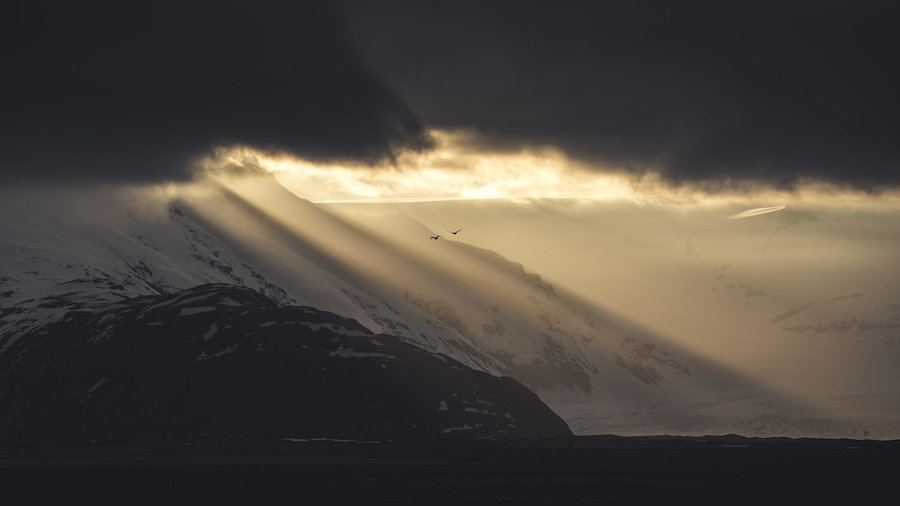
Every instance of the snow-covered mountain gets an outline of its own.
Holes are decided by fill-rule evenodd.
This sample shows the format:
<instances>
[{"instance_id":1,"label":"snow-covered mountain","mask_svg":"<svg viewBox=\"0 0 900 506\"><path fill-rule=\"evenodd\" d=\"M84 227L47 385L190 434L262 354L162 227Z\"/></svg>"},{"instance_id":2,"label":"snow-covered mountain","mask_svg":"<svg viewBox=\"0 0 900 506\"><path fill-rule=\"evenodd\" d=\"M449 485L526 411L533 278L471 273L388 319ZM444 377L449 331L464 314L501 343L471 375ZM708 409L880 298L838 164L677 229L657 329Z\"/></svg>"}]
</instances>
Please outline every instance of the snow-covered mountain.
<instances>
[{"instance_id":1,"label":"snow-covered mountain","mask_svg":"<svg viewBox=\"0 0 900 506\"><path fill-rule=\"evenodd\" d=\"M751 410L771 401L790 403L754 381L712 363L573 296L493 252L472 246L457 238L428 239L433 232L405 215L354 218L299 198L283 189L271 176L209 181L189 187L164 190L95 191L59 197L48 210L23 204L41 197L25 194L6 201L9 208L0 246L0 354L12 349L16 342L72 310L99 311L115 302L140 296L172 294L207 282L246 286L283 305L303 305L355 319L372 332L389 334L426 351L445 355L473 369L513 378L532 389L581 433L709 433L714 431L791 434L784 424L760 431L758 424L748 431L742 410L737 423L726 405Z\"/></svg>"},{"instance_id":2,"label":"snow-covered mountain","mask_svg":"<svg viewBox=\"0 0 900 506\"><path fill-rule=\"evenodd\" d=\"M354 318L373 331L390 333L427 350L448 355L470 366L495 374L513 376L548 398L601 399L655 392L662 383L690 377L690 369L657 343L646 342L640 334L612 330L608 322L574 309L567 299L539 277L493 253L457 241L428 241L429 230L401 215L383 221L381 234L285 192L272 178L265 178L200 196L176 198L166 204L165 214L151 217L129 215L112 221L67 223L68 217L40 216L31 223L21 221L7 225L3 255L3 349L13 344L25 330L62 317L67 311L97 309L110 302L135 296L165 294L204 283L229 283L252 288L283 304L299 303Z\"/></svg>"}]
</instances>

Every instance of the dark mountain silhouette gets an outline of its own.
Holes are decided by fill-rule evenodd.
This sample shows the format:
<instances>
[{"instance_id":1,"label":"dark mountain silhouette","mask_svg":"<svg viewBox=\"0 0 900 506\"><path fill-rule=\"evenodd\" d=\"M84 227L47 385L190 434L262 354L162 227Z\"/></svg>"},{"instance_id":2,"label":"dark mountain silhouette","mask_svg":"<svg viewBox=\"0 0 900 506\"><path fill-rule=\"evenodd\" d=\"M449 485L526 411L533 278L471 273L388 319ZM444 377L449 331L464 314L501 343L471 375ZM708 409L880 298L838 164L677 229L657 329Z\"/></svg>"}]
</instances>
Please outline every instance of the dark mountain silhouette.
<instances>
[{"instance_id":1,"label":"dark mountain silhouette","mask_svg":"<svg viewBox=\"0 0 900 506\"><path fill-rule=\"evenodd\" d=\"M511 379L475 371L446 356L427 352L387 335L373 333L355 321L308 307L279 305L249 288L213 283L171 294L128 299L93 312L71 312L60 321L37 326L0 356L0 441L11 443L61 443L97 441L156 441L246 437L347 439L360 441L446 438L499 439L570 436L568 426L529 390Z\"/></svg>"}]
</instances>

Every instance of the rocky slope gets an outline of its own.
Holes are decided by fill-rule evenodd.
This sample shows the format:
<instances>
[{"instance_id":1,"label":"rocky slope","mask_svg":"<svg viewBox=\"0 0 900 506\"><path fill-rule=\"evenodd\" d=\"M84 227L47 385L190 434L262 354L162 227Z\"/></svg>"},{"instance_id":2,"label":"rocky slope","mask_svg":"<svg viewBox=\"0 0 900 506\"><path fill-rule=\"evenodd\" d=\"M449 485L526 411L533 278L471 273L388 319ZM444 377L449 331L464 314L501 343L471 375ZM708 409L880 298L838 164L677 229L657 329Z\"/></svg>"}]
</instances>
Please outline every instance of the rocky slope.
<instances>
[{"instance_id":1,"label":"rocky slope","mask_svg":"<svg viewBox=\"0 0 900 506\"><path fill-rule=\"evenodd\" d=\"M94 311L71 312L62 319L33 328L0 356L0 440L9 443L57 443L99 441L182 440L215 437L323 438L368 441L428 438L504 439L565 436L571 434L566 424L531 392L510 378L499 378L471 369L447 357L423 351L392 336L373 333L355 321L308 307L281 306L250 288L212 284L167 295L131 298Z\"/></svg>"}]
</instances>

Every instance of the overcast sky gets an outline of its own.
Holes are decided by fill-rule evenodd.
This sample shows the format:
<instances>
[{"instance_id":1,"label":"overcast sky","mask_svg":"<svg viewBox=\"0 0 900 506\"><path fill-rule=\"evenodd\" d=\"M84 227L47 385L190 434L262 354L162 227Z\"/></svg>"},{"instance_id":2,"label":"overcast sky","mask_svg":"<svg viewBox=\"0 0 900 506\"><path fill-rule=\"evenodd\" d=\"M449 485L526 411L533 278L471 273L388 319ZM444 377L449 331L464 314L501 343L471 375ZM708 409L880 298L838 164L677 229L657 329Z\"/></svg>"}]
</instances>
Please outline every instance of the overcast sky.
<instances>
[{"instance_id":1,"label":"overcast sky","mask_svg":"<svg viewBox=\"0 0 900 506\"><path fill-rule=\"evenodd\" d=\"M672 182L760 181L788 188L800 178L816 178L866 189L900 184L900 115L898 58L900 9L892 2L656 2L631 0L614 2L367 2L182 1L141 4L90 0L84 2L14 1L5 5L0 28L4 73L0 89L0 170L5 181L42 179L156 181L189 177L188 160L207 154L212 146L242 144L273 152L284 151L303 158L385 162L403 150L431 150L430 130L468 130L478 150L503 151L550 146L589 166L633 173L657 172Z\"/></svg>"}]
</instances>

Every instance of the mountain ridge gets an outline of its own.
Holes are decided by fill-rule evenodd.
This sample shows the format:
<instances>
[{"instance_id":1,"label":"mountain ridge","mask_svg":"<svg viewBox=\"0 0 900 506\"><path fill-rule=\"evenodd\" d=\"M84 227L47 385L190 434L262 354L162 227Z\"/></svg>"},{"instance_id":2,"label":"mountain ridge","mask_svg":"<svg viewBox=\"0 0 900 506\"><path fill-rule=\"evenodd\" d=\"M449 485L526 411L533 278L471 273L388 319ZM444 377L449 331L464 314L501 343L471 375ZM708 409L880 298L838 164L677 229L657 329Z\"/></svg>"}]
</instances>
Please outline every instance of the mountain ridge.
<instances>
[{"instance_id":1,"label":"mountain ridge","mask_svg":"<svg viewBox=\"0 0 900 506\"><path fill-rule=\"evenodd\" d=\"M427 352L448 356L468 367L496 376L509 376L530 389L583 433L672 433L697 434L709 427L730 427L719 406L743 402L744 408L757 410L779 394L738 373L704 361L702 357L570 294L564 287L556 287L499 254L455 239L428 241L427 228L405 216L372 220L340 215L327 207L296 198L269 177L220 182L166 193L150 192L123 202L119 196L102 192L59 203L75 212L18 208L21 218L4 223L0 255L0 357L23 336L75 310L92 311L136 296L159 296L206 283L223 283L251 288L281 305L304 305L352 318L371 331L392 335Z\"/></svg>"},{"instance_id":2,"label":"mountain ridge","mask_svg":"<svg viewBox=\"0 0 900 506\"><path fill-rule=\"evenodd\" d=\"M509 378L499 378L470 369L446 356L428 353L388 335L373 333L354 320L303 306L280 306L253 289L231 285L209 283L167 295L138 297L117 302L97 311L69 312L63 319L32 329L0 357L0 440L9 442L72 443L95 441L158 441L250 437L335 439L365 441L447 438L504 439L571 436L565 423L532 393Z\"/></svg>"}]
</instances>

